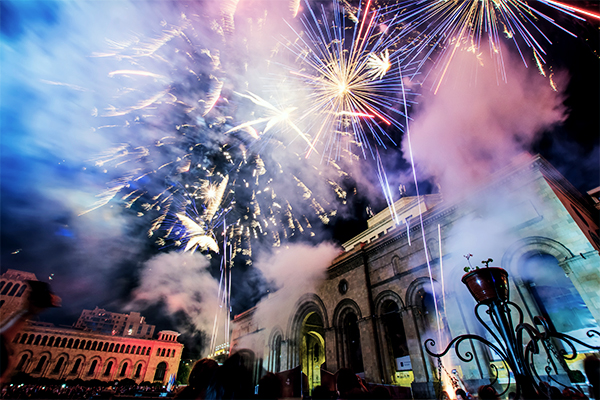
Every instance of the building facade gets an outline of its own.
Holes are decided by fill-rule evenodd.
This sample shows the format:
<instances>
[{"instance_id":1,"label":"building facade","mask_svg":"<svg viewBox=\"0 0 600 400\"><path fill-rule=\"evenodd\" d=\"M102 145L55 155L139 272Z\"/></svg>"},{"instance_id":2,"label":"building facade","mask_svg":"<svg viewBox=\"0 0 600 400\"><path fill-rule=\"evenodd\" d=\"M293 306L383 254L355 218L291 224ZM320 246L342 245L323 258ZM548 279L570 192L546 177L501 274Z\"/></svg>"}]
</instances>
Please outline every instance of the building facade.
<instances>
[{"instance_id":1,"label":"building facade","mask_svg":"<svg viewBox=\"0 0 600 400\"><path fill-rule=\"evenodd\" d=\"M461 281L467 261L462 255L473 253L477 263L490 257L495 260L492 265L504 268L509 274L511 300L523 308L525 322L532 323L533 317L539 315L550 321L557 330L599 346L598 339L590 339L585 334L588 329L597 329L600 318L600 242L596 211L591 202L583 196L543 159L537 156L506 168L460 201L446 202L437 197L405 198L396 203L396 210L403 224L393 224L387 210L373 217L368 230L344 245L345 251L335 259L327 271L327 277L314 291L302 295L289 315L282 315L276 325L264 326L253 318L254 309L235 317L231 351L247 347L254 353L259 375L265 371L279 372L301 366L311 388L320 384L322 371L336 372L341 366L350 368L370 382L409 387L414 398L435 398L441 384L452 394L451 378L459 380L471 393L497 373L500 380L506 382L509 374L497 356L482 346L473 343L468 349L474 356L472 362L463 362L452 352L439 363L424 351L424 342L431 337L436 343L434 350L441 351L450 340L460 334L473 333L489 338L475 318L473 311L476 304ZM581 360L586 354L583 348L578 348L581 354L569 363L572 370L582 370ZM264 301L273 302L286 294L279 291Z\"/></svg>"},{"instance_id":2,"label":"building facade","mask_svg":"<svg viewBox=\"0 0 600 400\"><path fill-rule=\"evenodd\" d=\"M135 311L128 314L114 313L97 307L93 310L84 310L74 326L76 328L88 331L115 336L131 337L151 339L156 326L145 323L145 318Z\"/></svg>"},{"instance_id":3,"label":"building facade","mask_svg":"<svg viewBox=\"0 0 600 400\"><path fill-rule=\"evenodd\" d=\"M176 377L184 345L177 341L179 333L174 331L159 331L157 339L152 339L153 325L145 324L144 318L137 313L124 314L112 313L97 308L93 311L87 310L83 311L74 328L57 327L50 323L30 322L15 337L11 345L15 372L24 372L34 377L44 377L63 380L74 379L111 381L129 378L139 383L145 381L166 384L172 375ZM15 313L23 308L30 289L26 280L37 280L34 274L13 270L9 270L0 276L0 294L2 322L8 321ZM108 335L92 330L85 323L96 324L95 317L100 317L115 322L111 325L104 320L102 327L110 327ZM138 333L138 327L143 327Z\"/></svg>"}]
</instances>

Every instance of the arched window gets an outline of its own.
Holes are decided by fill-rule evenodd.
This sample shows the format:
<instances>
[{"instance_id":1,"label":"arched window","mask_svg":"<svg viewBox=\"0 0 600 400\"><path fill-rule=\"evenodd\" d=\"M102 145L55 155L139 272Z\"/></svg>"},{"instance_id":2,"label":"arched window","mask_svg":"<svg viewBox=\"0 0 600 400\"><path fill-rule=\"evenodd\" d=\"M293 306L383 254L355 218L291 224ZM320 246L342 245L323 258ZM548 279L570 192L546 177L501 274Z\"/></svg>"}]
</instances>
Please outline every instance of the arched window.
<instances>
[{"instance_id":1,"label":"arched window","mask_svg":"<svg viewBox=\"0 0 600 400\"><path fill-rule=\"evenodd\" d=\"M164 381L167 365L164 361L158 364L155 372L154 381Z\"/></svg>"},{"instance_id":2,"label":"arched window","mask_svg":"<svg viewBox=\"0 0 600 400\"><path fill-rule=\"evenodd\" d=\"M344 340L348 356L348 367L356 373L364 372L361 344L360 341L360 334L357 315L352 312L348 312L343 320Z\"/></svg>"},{"instance_id":3,"label":"arched window","mask_svg":"<svg viewBox=\"0 0 600 400\"><path fill-rule=\"evenodd\" d=\"M56 363L54 368L52 372L52 374L58 374L60 371L65 360L65 358L64 357L60 357Z\"/></svg>"},{"instance_id":4,"label":"arched window","mask_svg":"<svg viewBox=\"0 0 600 400\"><path fill-rule=\"evenodd\" d=\"M40 372L41 372L46 362L47 358L47 356L43 355L45 356L42 356L33 372L39 373Z\"/></svg>"},{"instance_id":5,"label":"arched window","mask_svg":"<svg viewBox=\"0 0 600 400\"><path fill-rule=\"evenodd\" d=\"M125 344L122 344L120 348L120 351L118 352L123 353L125 352L125 348L126 348Z\"/></svg>"},{"instance_id":6,"label":"arched window","mask_svg":"<svg viewBox=\"0 0 600 400\"><path fill-rule=\"evenodd\" d=\"M0 290L3 288L6 282L7 281L1 281L0 284Z\"/></svg>"},{"instance_id":7,"label":"arched window","mask_svg":"<svg viewBox=\"0 0 600 400\"><path fill-rule=\"evenodd\" d=\"M149 346L146 351L146 355L149 356L150 355L150 351L151 349Z\"/></svg>"},{"instance_id":8,"label":"arched window","mask_svg":"<svg viewBox=\"0 0 600 400\"><path fill-rule=\"evenodd\" d=\"M110 343L108 350L108 352L113 352L114 348L114 343Z\"/></svg>"},{"instance_id":9,"label":"arched window","mask_svg":"<svg viewBox=\"0 0 600 400\"><path fill-rule=\"evenodd\" d=\"M14 296L17 290L19 289L20 285L21 284L15 284L12 289L8 295L10 296Z\"/></svg>"},{"instance_id":10,"label":"arched window","mask_svg":"<svg viewBox=\"0 0 600 400\"><path fill-rule=\"evenodd\" d=\"M139 378L141 373L142 368L142 364L141 363L139 364L138 365L136 369L135 376L137 378Z\"/></svg>"},{"instance_id":11,"label":"arched window","mask_svg":"<svg viewBox=\"0 0 600 400\"><path fill-rule=\"evenodd\" d=\"M160 356L161 349L159 348L158 347L156 354L156 356Z\"/></svg>"},{"instance_id":12,"label":"arched window","mask_svg":"<svg viewBox=\"0 0 600 400\"><path fill-rule=\"evenodd\" d=\"M91 350L93 351L96 350L97 345L97 341L94 341L91 346Z\"/></svg>"},{"instance_id":13,"label":"arched window","mask_svg":"<svg viewBox=\"0 0 600 400\"><path fill-rule=\"evenodd\" d=\"M104 376L109 376L112 368L113 362L114 361L111 361L107 364L106 368L104 372Z\"/></svg>"},{"instance_id":14,"label":"arched window","mask_svg":"<svg viewBox=\"0 0 600 400\"><path fill-rule=\"evenodd\" d=\"M75 362L72 369L71 370L70 374L76 374L78 371L82 361L82 359L78 358Z\"/></svg>"},{"instance_id":15,"label":"arched window","mask_svg":"<svg viewBox=\"0 0 600 400\"><path fill-rule=\"evenodd\" d=\"M109 345L109 343L107 342L105 342L103 347L103 351L105 352L108 351Z\"/></svg>"},{"instance_id":16,"label":"arched window","mask_svg":"<svg viewBox=\"0 0 600 400\"><path fill-rule=\"evenodd\" d=\"M161 357L164 357L165 355L166 349L163 348L161 352Z\"/></svg>"},{"instance_id":17,"label":"arched window","mask_svg":"<svg viewBox=\"0 0 600 400\"><path fill-rule=\"evenodd\" d=\"M28 335L27 334L23 334L21 337L20 342L20 344L24 344L26 341L28 337Z\"/></svg>"},{"instance_id":18,"label":"arched window","mask_svg":"<svg viewBox=\"0 0 600 400\"><path fill-rule=\"evenodd\" d=\"M27 344L32 344L34 339L35 339L35 336L32 334L30 334L28 339Z\"/></svg>"},{"instance_id":19,"label":"arched window","mask_svg":"<svg viewBox=\"0 0 600 400\"><path fill-rule=\"evenodd\" d=\"M87 342L85 348L85 350L90 350L91 344L92 346L92 341L90 340L88 341Z\"/></svg>"},{"instance_id":20,"label":"arched window","mask_svg":"<svg viewBox=\"0 0 600 400\"><path fill-rule=\"evenodd\" d=\"M128 365L128 363L124 363L120 372L120 377L124 377L126 373Z\"/></svg>"},{"instance_id":21,"label":"arched window","mask_svg":"<svg viewBox=\"0 0 600 400\"><path fill-rule=\"evenodd\" d=\"M40 345L43 346L45 346L46 345L48 340L48 336L44 336L41 341Z\"/></svg>"},{"instance_id":22,"label":"arched window","mask_svg":"<svg viewBox=\"0 0 600 400\"><path fill-rule=\"evenodd\" d=\"M79 339L76 339L73 344L73 348L76 349L79 347L80 341Z\"/></svg>"},{"instance_id":23,"label":"arched window","mask_svg":"<svg viewBox=\"0 0 600 400\"><path fill-rule=\"evenodd\" d=\"M140 354L141 347L139 345L136 350L135 354Z\"/></svg>"},{"instance_id":24,"label":"arched window","mask_svg":"<svg viewBox=\"0 0 600 400\"><path fill-rule=\"evenodd\" d=\"M22 371L24 369L25 365L28 360L28 354L23 354L19 362L16 367L17 372L18 371Z\"/></svg>"},{"instance_id":25,"label":"arched window","mask_svg":"<svg viewBox=\"0 0 600 400\"><path fill-rule=\"evenodd\" d=\"M13 343L18 343L18 341L21 335L22 334L18 333L15 336L14 340L13 338Z\"/></svg>"},{"instance_id":26,"label":"arched window","mask_svg":"<svg viewBox=\"0 0 600 400\"><path fill-rule=\"evenodd\" d=\"M95 372L95 370L97 366L98 362L97 360L93 360L87 374L89 376L93 376Z\"/></svg>"},{"instance_id":27,"label":"arched window","mask_svg":"<svg viewBox=\"0 0 600 400\"><path fill-rule=\"evenodd\" d=\"M60 347L64 348L65 347L67 342L67 338L63 338L61 342Z\"/></svg>"},{"instance_id":28,"label":"arched window","mask_svg":"<svg viewBox=\"0 0 600 400\"><path fill-rule=\"evenodd\" d=\"M86 341L85 340L81 340L79 347L79 349L84 349L86 344Z\"/></svg>"},{"instance_id":29,"label":"arched window","mask_svg":"<svg viewBox=\"0 0 600 400\"><path fill-rule=\"evenodd\" d=\"M13 285L10 281L4 288L0 294L2 295L6 295L7 293Z\"/></svg>"},{"instance_id":30,"label":"arched window","mask_svg":"<svg viewBox=\"0 0 600 400\"><path fill-rule=\"evenodd\" d=\"M166 357L170 357L171 349L168 349L167 354L166 352Z\"/></svg>"},{"instance_id":31,"label":"arched window","mask_svg":"<svg viewBox=\"0 0 600 400\"><path fill-rule=\"evenodd\" d=\"M281 355L282 337L279 333L274 337L271 353L273 373L274 372L276 373L281 371Z\"/></svg>"},{"instance_id":32,"label":"arched window","mask_svg":"<svg viewBox=\"0 0 600 400\"><path fill-rule=\"evenodd\" d=\"M541 253L524 256L520 261L521 277L535 302L538 310L533 310L535 315L540 315L548 321L549 325L559 332L567 334L585 342L590 341L585 332L591 329L599 330L598 325L575 287L569 278L565 275L564 270L560 267L556 258L550 255Z\"/></svg>"},{"instance_id":33,"label":"arched window","mask_svg":"<svg viewBox=\"0 0 600 400\"><path fill-rule=\"evenodd\" d=\"M66 347L68 348L72 348L74 340L73 338L70 338L67 343Z\"/></svg>"},{"instance_id":34,"label":"arched window","mask_svg":"<svg viewBox=\"0 0 600 400\"><path fill-rule=\"evenodd\" d=\"M59 337L57 337L54 343L54 347L59 347L61 342L61 338Z\"/></svg>"},{"instance_id":35,"label":"arched window","mask_svg":"<svg viewBox=\"0 0 600 400\"><path fill-rule=\"evenodd\" d=\"M33 344L35 345L39 345L40 342L42 337L41 335L37 335Z\"/></svg>"},{"instance_id":36,"label":"arched window","mask_svg":"<svg viewBox=\"0 0 600 400\"><path fill-rule=\"evenodd\" d=\"M127 345L125 353L129 353L128 354L130 353L130 349L131 349L130 345Z\"/></svg>"},{"instance_id":37,"label":"arched window","mask_svg":"<svg viewBox=\"0 0 600 400\"><path fill-rule=\"evenodd\" d=\"M120 348L120 344L116 344L114 350L114 352L118 353Z\"/></svg>"},{"instance_id":38,"label":"arched window","mask_svg":"<svg viewBox=\"0 0 600 400\"><path fill-rule=\"evenodd\" d=\"M52 336L51 336L48 341L48 344L47 344L50 348L54 343L55 338Z\"/></svg>"},{"instance_id":39,"label":"arched window","mask_svg":"<svg viewBox=\"0 0 600 400\"><path fill-rule=\"evenodd\" d=\"M16 297L21 297L23 294L27 287L26 283L25 285L24 283L19 290L16 295Z\"/></svg>"}]
</instances>

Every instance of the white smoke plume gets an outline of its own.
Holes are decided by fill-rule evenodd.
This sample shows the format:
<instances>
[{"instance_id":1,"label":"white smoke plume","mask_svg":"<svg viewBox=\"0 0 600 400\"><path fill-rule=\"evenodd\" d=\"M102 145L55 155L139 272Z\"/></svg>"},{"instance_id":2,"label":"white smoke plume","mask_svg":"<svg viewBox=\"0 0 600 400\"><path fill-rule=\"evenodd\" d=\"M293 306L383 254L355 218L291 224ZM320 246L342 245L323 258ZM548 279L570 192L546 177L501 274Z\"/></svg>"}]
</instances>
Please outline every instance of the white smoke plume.
<instances>
[{"instance_id":1,"label":"white smoke plume","mask_svg":"<svg viewBox=\"0 0 600 400\"><path fill-rule=\"evenodd\" d=\"M332 243L322 243L317 246L313 246L306 244L291 244L273 254L260 258L255 265L263 274L267 280L273 282L278 289L277 292L259 302L253 317L253 323L258 328L270 328L278 326L285 331L288 316L290 316L297 301L304 294L314 292L319 284L326 278L326 271L335 257L342 251ZM252 348L256 344L250 341L242 341L239 346Z\"/></svg>"},{"instance_id":2,"label":"white smoke plume","mask_svg":"<svg viewBox=\"0 0 600 400\"><path fill-rule=\"evenodd\" d=\"M165 304L169 315L173 316L181 311L187 315L195 328L209 336L212 331L214 318L219 306L218 297L218 283L208 272L209 262L203 255L196 254L172 252L158 255L146 262L145 267L141 274L140 285L132 294L133 299L130 307L148 306L161 302ZM186 327L178 327L183 331Z\"/></svg>"},{"instance_id":3,"label":"white smoke plume","mask_svg":"<svg viewBox=\"0 0 600 400\"><path fill-rule=\"evenodd\" d=\"M548 78L541 77L537 70L524 68L522 61L507 53L505 60L508 82L503 82L498 76L493 64L484 53L477 56L470 52L459 52L451 64L438 93L424 91L410 128L413 154L416 163L429 176L419 176L420 180L431 177L441 184L443 194L448 197L463 194L491 173L504 166L517 155L527 150L543 131L564 120L566 116L562 93L553 91ZM565 75L559 74L553 78L559 88L564 87ZM409 151L406 135L403 141L403 152L407 158ZM480 61L485 64L477 69L469 68Z\"/></svg>"}]
</instances>

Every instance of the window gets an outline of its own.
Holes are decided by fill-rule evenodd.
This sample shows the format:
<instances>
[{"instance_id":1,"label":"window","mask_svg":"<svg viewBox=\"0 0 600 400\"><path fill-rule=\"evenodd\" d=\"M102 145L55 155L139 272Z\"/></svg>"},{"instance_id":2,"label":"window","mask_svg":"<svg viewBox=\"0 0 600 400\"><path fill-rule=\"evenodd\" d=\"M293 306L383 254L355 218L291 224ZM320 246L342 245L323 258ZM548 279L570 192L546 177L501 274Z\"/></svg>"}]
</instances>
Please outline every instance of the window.
<instances>
[{"instance_id":1,"label":"window","mask_svg":"<svg viewBox=\"0 0 600 400\"><path fill-rule=\"evenodd\" d=\"M27 285L23 284L19 290L16 295L16 297L21 297L26 289L27 287Z\"/></svg>"},{"instance_id":2,"label":"window","mask_svg":"<svg viewBox=\"0 0 600 400\"><path fill-rule=\"evenodd\" d=\"M382 312L381 319L384 326L385 336L388 340L389 346L394 359L395 359L409 355L405 333L402 320L399 313L398 305L393 300L389 300L382 304Z\"/></svg>"},{"instance_id":3,"label":"window","mask_svg":"<svg viewBox=\"0 0 600 400\"><path fill-rule=\"evenodd\" d=\"M10 290L13 285L11 282L9 282L0 293L2 295L6 295L9 290Z\"/></svg>"},{"instance_id":4,"label":"window","mask_svg":"<svg viewBox=\"0 0 600 400\"><path fill-rule=\"evenodd\" d=\"M107 364L106 368L104 372L104 376L109 376L112 368L113 362L111 361Z\"/></svg>"},{"instance_id":5,"label":"window","mask_svg":"<svg viewBox=\"0 0 600 400\"><path fill-rule=\"evenodd\" d=\"M73 338L72 338L68 340L66 347L68 348L72 348L74 340Z\"/></svg>"},{"instance_id":6,"label":"window","mask_svg":"<svg viewBox=\"0 0 600 400\"><path fill-rule=\"evenodd\" d=\"M93 360L91 365L88 371L88 376L93 376L98 362L97 360Z\"/></svg>"},{"instance_id":7,"label":"window","mask_svg":"<svg viewBox=\"0 0 600 400\"><path fill-rule=\"evenodd\" d=\"M33 372L39 373L40 372L41 372L47 359L47 356L43 355L45 356L42 356Z\"/></svg>"},{"instance_id":8,"label":"window","mask_svg":"<svg viewBox=\"0 0 600 400\"><path fill-rule=\"evenodd\" d=\"M21 297L26 289L27 287L27 285L23 284L19 290L16 295L16 297Z\"/></svg>"},{"instance_id":9,"label":"window","mask_svg":"<svg viewBox=\"0 0 600 400\"><path fill-rule=\"evenodd\" d=\"M65 358L64 357L60 357L57 362L52 372L54 374L58 374L60 371L63 364L65 360Z\"/></svg>"},{"instance_id":10,"label":"window","mask_svg":"<svg viewBox=\"0 0 600 400\"><path fill-rule=\"evenodd\" d=\"M71 370L70 374L76 374L78 372L82 359L77 359L72 369Z\"/></svg>"},{"instance_id":11,"label":"window","mask_svg":"<svg viewBox=\"0 0 600 400\"><path fill-rule=\"evenodd\" d=\"M120 373L120 377L124 377L126 373L128 365L128 363L124 363L123 365Z\"/></svg>"},{"instance_id":12,"label":"window","mask_svg":"<svg viewBox=\"0 0 600 400\"><path fill-rule=\"evenodd\" d=\"M16 370L19 371L23 370L24 366L28 359L28 355L26 354L24 354L21 358L19 362L16 367Z\"/></svg>"},{"instance_id":13,"label":"window","mask_svg":"<svg viewBox=\"0 0 600 400\"><path fill-rule=\"evenodd\" d=\"M17 285L14 285L12 289L8 295L10 296L14 296L16 292L20 286L20 284L15 284Z\"/></svg>"},{"instance_id":14,"label":"window","mask_svg":"<svg viewBox=\"0 0 600 400\"><path fill-rule=\"evenodd\" d=\"M27 338L28 338L28 335L27 334L23 334L20 340L20 344L24 344L25 343Z\"/></svg>"},{"instance_id":15,"label":"window","mask_svg":"<svg viewBox=\"0 0 600 400\"><path fill-rule=\"evenodd\" d=\"M136 369L135 376L137 378L139 378L140 377L142 366L141 362L140 365L139 363Z\"/></svg>"},{"instance_id":16,"label":"window","mask_svg":"<svg viewBox=\"0 0 600 400\"><path fill-rule=\"evenodd\" d=\"M48 336L44 336L42 339L42 340L40 344L41 346L45 346L46 345L48 340Z\"/></svg>"}]
</instances>

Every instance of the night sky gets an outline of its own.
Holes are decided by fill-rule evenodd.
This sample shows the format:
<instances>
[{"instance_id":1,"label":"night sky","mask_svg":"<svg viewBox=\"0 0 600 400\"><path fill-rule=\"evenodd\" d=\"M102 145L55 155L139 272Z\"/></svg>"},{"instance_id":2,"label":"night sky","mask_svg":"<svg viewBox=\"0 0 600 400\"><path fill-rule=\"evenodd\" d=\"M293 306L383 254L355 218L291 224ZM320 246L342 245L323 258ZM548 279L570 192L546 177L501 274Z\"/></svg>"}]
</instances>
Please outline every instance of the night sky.
<instances>
[{"instance_id":1,"label":"night sky","mask_svg":"<svg viewBox=\"0 0 600 400\"><path fill-rule=\"evenodd\" d=\"M40 319L70 326L84 308L102 307L115 312L132 310L132 303L157 327L196 330L184 311L173 312L162 302L134 302L132 293L138 288L147 264L155 255L176 250L162 248L146 233L154 217L137 205L127 208L117 199L94 211L82 215L106 188L109 180L122 176L127 166L105 170L94 162L109 149L126 142L131 150L172 134L172 127L191 117L175 105L156 107L162 118L150 120L138 109L126 116L106 117L108 109L132 107L165 87L183 98L209 93L212 73L225 83L217 106L220 112L241 115L241 102L235 103L235 92L259 86L260 65L252 63L270 57L272 46L290 29L281 21L290 14L284 1L241 1L234 20L236 26L219 50L221 66L209 68L210 59L200 53L201 48L219 47L212 41L221 34L210 28L210 17L192 18L193 14L214 16L219 2L95 2L80 4L49 1L0 1L1 65L1 124L0 162L1 270L16 269L34 272L39 280L50 282L63 301L63 308L43 313ZM563 80L558 95L564 108L564 120L532 133L523 150L542 154L582 193L600 185L600 74L598 21L580 21L544 8L559 24L577 35L577 39L548 24L539 24L553 45L545 45L547 69ZM322 203L337 211L326 226L312 216L313 236L296 234L287 241L314 245L326 241L341 244L366 227L367 207L378 213L386 204L377 184L375 163L368 157L349 168L349 175L338 178L338 183L347 193L346 203L323 194ZM180 22L183 12L195 26L195 66L201 78L190 80L182 44L174 39L166 42L160 50L173 59L137 59L114 43L135 47L135 40L156 38ZM253 266L240 262L234 273L232 312L239 313L256 303L273 285ZM408 194L415 194L407 154L402 145L402 132L389 133L399 144L380 151L395 196L400 185L406 185ZM322 188L309 164L289 164L279 179L294 171L320 197ZM299 212L311 209L302 200L296 184L281 183L279 187ZM419 133L419 118L426 113L427 90L423 84L410 111ZM276 156L277 146L265 146L262 154L269 173L292 156ZM177 157L183 149L167 143L153 161L155 169L165 161ZM123 69L160 71L160 78L135 77L130 79L110 72ZM419 186L421 195L437 190L434 177L424 173ZM577 1L569 3L599 12L598 2ZM214 276L218 271L219 257L212 257L205 266ZM154 182L155 188L167 188L171 178L166 175ZM265 41L264 51L249 48L257 36ZM505 52L517 57L514 46L506 44ZM256 23L267 10L267 24ZM537 75L533 63L526 73ZM142 186L155 177L137 182Z\"/></svg>"}]
</instances>

